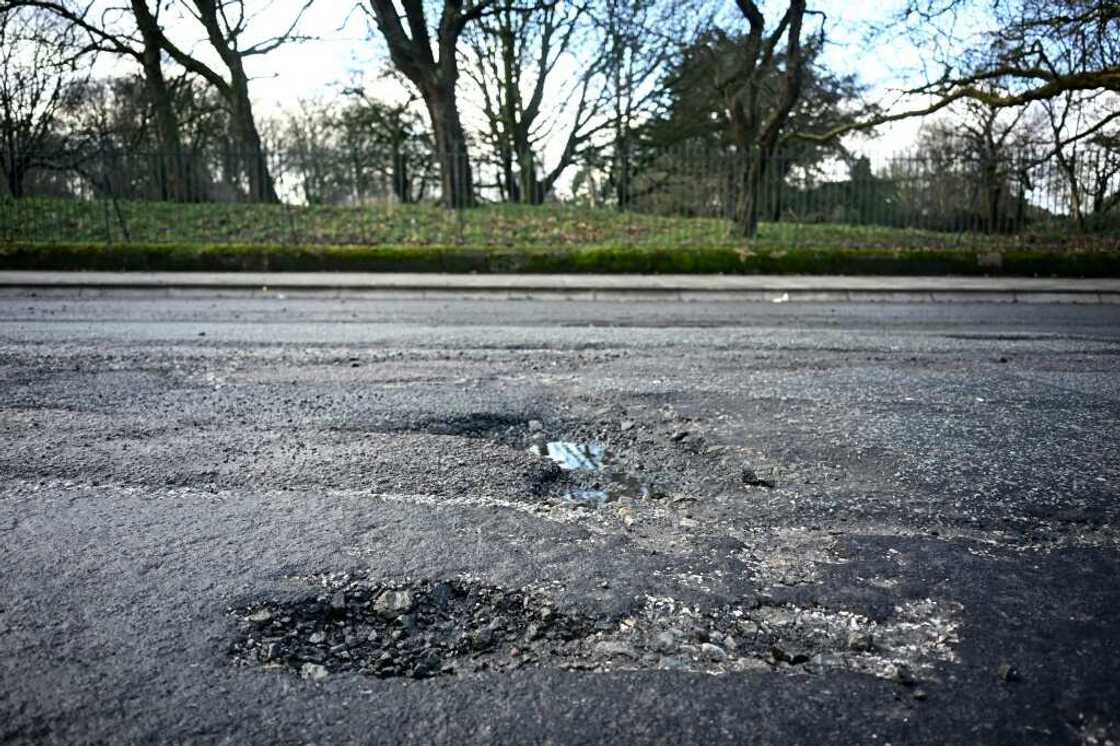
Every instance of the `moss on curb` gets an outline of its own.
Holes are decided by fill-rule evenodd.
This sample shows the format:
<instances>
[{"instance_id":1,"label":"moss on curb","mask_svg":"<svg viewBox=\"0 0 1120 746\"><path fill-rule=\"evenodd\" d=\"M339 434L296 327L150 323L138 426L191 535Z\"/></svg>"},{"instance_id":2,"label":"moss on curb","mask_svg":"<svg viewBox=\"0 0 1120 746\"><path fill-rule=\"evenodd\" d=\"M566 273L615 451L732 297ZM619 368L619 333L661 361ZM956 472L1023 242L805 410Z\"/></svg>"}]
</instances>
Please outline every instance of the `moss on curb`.
<instances>
[{"instance_id":1,"label":"moss on curb","mask_svg":"<svg viewBox=\"0 0 1120 746\"><path fill-rule=\"evenodd\" d=\"M612 244L585 244L566 247L478 248L443 245L309 245L126 243L121 244L13 242L0 244L0 268L11 270L195 271L282 271L509 273L705 274L912 275L1120 277L1120 251L1095 252L1012 250L997 253L957 249L891 249L807 248L743 250L737 246L686 247Z\"/></svg>"}]
</instances>

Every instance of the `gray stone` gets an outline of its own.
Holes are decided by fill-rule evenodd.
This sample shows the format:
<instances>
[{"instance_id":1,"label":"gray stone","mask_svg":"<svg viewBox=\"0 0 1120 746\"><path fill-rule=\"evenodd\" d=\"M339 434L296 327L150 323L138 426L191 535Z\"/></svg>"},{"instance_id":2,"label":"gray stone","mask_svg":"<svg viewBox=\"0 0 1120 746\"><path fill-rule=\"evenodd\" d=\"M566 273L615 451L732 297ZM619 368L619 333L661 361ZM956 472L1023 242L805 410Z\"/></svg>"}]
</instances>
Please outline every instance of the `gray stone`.
<instances>
[{"instance_id":1,"label":"gray stone","mask_svg":"<svg viewBox=\"0 0 1120 746\"><path fill-rule=\"evenodd\" d=\"M656 635L651 643L651 647L655 650L661 653L668 654L674 652L677 648L677 638L670 630L663 630Z\"/></svg>"},{"instance_id":2,"label":"gray stone","mask_svg":"<svg viewBox=\"0 0 1120 746\"><path fill-rule=\"evenodd\" d=\"M272 620L272 613L266 609L262 609L248 616L249 621L259 624L263 624Z\"/></svg>"},{"instance_id":3,"label":"gray stone","mask_svg":"<svg viewBox=\"0 0 1120 746\"><path fill-rule=\"evenodd\" d=\"M747 636L754 636L758 634L759 630L758 624L750 620L741 620L736 623L736 626L740 633Z\"/></svg>"},{"instance_id":4,"label":"gray stone","mask_svg":"<svg viewBox=\"0 0 1120 746\"><path fill-rule=\"evenodd\" d=\"M329 676L329 672L323 665L312 663L304 663L301 667L300 674L303 679L315 681L321 681Z\"/></svg>"},{"instance_id":5,"label":"gray stone","mask_svg":"<svg viewBox=\"0 0 1120 746\"><path fill-rule=\"evenodd\" d=\"M725 661L728 657L726 652L721 646L706 642L701 644L700 648L702 653L708 658L717 661Z\"/></svg>"},{"instance_id":6,"label":"gray stone","mask_svg":"<svg viewBox=\"0 0 1120 746\"><path fill-rule=\"evenodd\" d=\"M1018 680L1019 674L1016 668L1008 662L1003 662L997 667L996 671L997 675L1002 682L1010 682Z\"/></svg>"},{"instance_id":7,"label":"gray stone","mask_svg":"<svg viewBox=\"0 0 1120 746\"><path fill-rule=\"evenodd\" d=\"M400 591L394 590L388 590L381 593L376 600L374 606L374 612L386 619L394 619L406 613L413 607L414 601L412 593L407 590Z\"/></svg>"},{"instance_id":8,"label":"gray stone","mask_svg":"<svg viewBox=\"0 0 1120 746\"><path fill-rule=\"evenodd\" d=\"M434 584L430 590L429 597L433 604L441 609L446 609L450 603L452 596L452 588L449 583L440 581Z\"/></svg>"},{"instance_id":9,"label":"gray stone","mask_svg":"<svg viewBox=\"0 0 1120 746\"><path fill-rule=\"evenodd\" d=\"M852 632L848 637L848 648L853 651L860 652L867 652L874 649L873 637L870 633L856 632Z\"/></svg>"},{"instance_id":10,"label":"gray stone","mask_svg":"<svg viewBox=\"0 0 1120 746\"><path fill-rule=\"evenodd\" d=\"M624 657L633 660L637 660L639 656L636 650L630 645L621 641L611 640L604 640L595 644L593 650L594 654L603 657Z\"/></svg>"}]
</instances>

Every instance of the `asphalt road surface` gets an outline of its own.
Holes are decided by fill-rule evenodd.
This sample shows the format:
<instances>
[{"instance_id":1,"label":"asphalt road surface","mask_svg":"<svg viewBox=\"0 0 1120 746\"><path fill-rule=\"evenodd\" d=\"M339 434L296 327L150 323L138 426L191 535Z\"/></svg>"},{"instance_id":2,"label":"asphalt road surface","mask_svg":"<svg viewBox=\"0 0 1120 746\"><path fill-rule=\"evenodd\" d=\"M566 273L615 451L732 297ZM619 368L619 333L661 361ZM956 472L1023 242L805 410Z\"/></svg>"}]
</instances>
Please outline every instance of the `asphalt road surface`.
<instances>
[{"instance_id":1,"label":"asphalt road surface","mask_svg":"<svg viewBox=\"0 0 1120 746\"><path fill-rule=\"evenodd\" d=\"M13 742L458 743L1120 743L1120 306L718 304L155 298L139 296L95 299L8 297L0 300L0 740ZM582 469L561 468L562 449L580 456Z\"/></svg>"}]
</instances>

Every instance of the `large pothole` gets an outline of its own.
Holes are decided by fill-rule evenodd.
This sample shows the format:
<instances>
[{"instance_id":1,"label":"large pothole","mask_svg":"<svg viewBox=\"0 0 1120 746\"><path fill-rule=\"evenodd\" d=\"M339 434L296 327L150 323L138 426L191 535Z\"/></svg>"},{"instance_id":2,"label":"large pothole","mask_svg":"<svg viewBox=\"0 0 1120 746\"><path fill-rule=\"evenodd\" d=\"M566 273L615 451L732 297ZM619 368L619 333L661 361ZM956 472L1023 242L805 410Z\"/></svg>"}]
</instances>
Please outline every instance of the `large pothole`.
<instances>
[{"instance_id":1,"label":"large pothole","mask_svg":"<svg viewBox=\"0 0 1120 746\"><path fill-rule=\"evenodd\" d=\"M577 658L576 644L595 629L587 620L556 612L544 597L531 591L507 590L461 579L397 584L324 579L326 593L289 603L266 604L233 611L242 621L238 638L230 648L235 660L296 672L315 679L329 672L351 671L374 676L423 678L436 675L491 669L504 670L529 664L547 665Z\"/></svg>"},{"instance_id":2,"label":"large pothole","mask_svg":"<svg viewBox=\"0 0 1120 746\"><path fill-rule=\"evenodd\" d=\"M912 686L938 662L955 660L960 605L928 599L898 606L892 619L881 624L855 613L816 607L727 605L705 610L667 598L638 599L631 613L617 618L562 611L547 592L534 589L509 590L468 579L387 583L334 575L314 578L320 591L296 600L263 603L229 610L238 621L238 632L228 651L236 663L293 673L312 680L346 672L381 677L423 677L535 667L596 671L629 670L679 670L714 674L766 670L813 674L835 669L858 671Z\"/></svg>"},{"instance_id":3,"label":"large pothole","mask_svg":"<svg viewBox=\"0 0 1120 746\"><path fill-rule=\"evenodd\" d=\"M608 409L582 419L569 413L558 416L539 415L523 417L493 412L480 412L408 419L380 425L383 432L431 434L459 439L464 449L499 448L531 455L529 498L563 501L593 507L624 498L651 499L741 494L746 490L775 487L775 481L760 473L733 448L709 443L695 421L657 414L654 418L629 417L624 409Z\"/></svg>"}]
</instances>

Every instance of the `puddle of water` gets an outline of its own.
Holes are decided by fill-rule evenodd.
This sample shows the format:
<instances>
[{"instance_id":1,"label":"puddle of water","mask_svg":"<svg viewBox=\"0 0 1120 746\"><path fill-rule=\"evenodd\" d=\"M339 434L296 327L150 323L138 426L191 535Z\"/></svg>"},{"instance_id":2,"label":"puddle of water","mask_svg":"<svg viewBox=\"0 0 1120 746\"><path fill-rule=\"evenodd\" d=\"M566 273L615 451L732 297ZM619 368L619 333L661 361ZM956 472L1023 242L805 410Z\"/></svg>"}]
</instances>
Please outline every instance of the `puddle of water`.
<instances>
[{"instance_id":1,"label":"puddle of water","mask_svg":"<svg viewBox=\"0 0 1120 746\"><path fill-rule=\"evenodd\" d=\"M600 443L577 443L561 441L547 442L547 455L563 469L576 471L580 470L597 471L603 469L605 454L605 448Z\"/></svg>"},{"instance_id":2,"label":"puddle of water","mask_svg":"<svg viewBox=\"0 0 1120 746\"><path fill-rule=\"evenodd\" d=\"M611 467L608 453L603 445L595 442L581 443L562 441L547 442L547 456L562 469L571 473L576 484L565 493L565 498L574 503L601 507L608 502L625 497L646 498L650 496L650 489L637 478L616 467Z\"/></svg>"}]
</instances>

